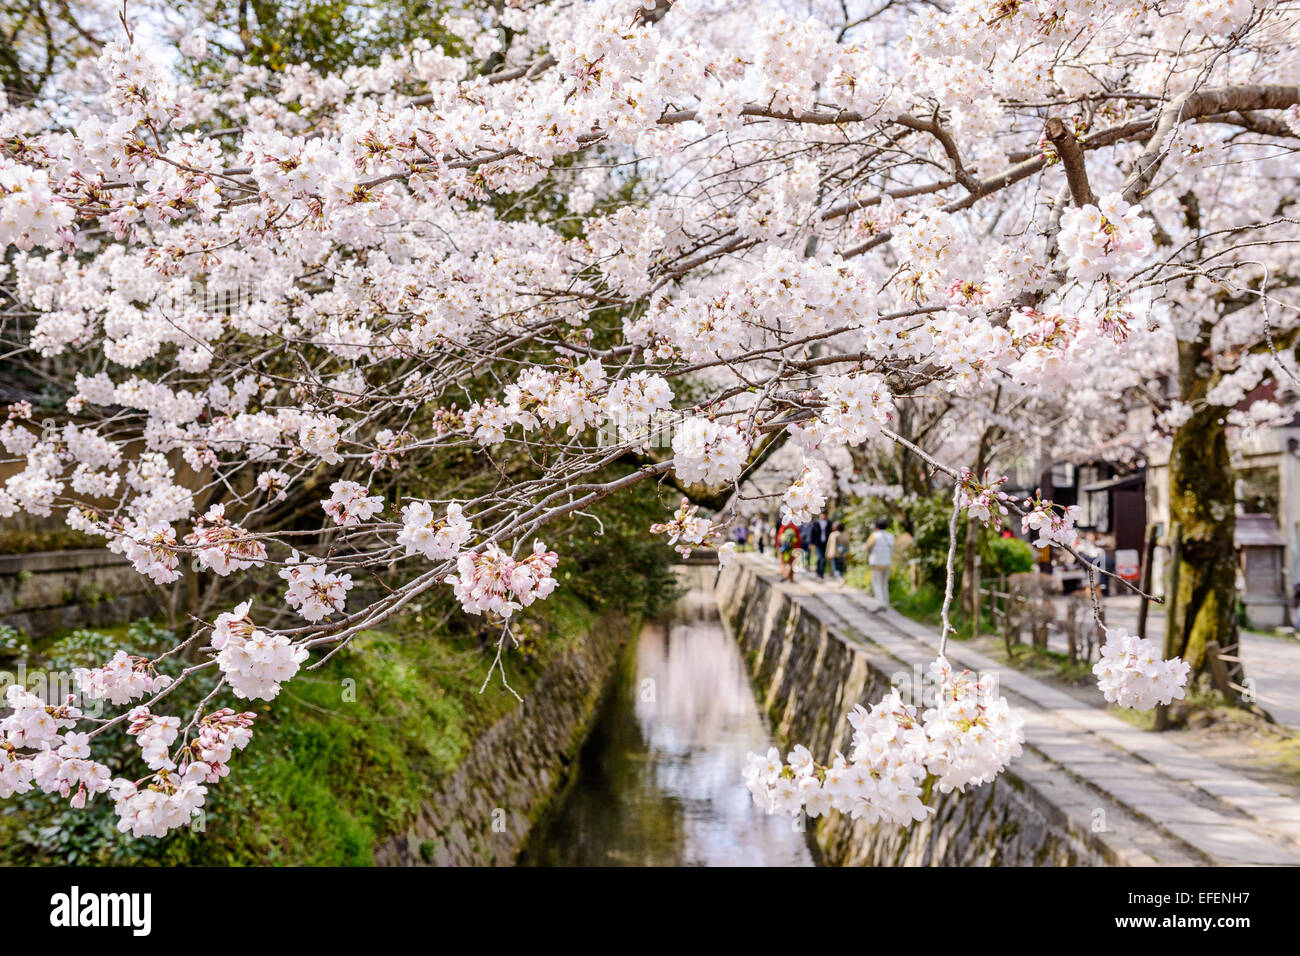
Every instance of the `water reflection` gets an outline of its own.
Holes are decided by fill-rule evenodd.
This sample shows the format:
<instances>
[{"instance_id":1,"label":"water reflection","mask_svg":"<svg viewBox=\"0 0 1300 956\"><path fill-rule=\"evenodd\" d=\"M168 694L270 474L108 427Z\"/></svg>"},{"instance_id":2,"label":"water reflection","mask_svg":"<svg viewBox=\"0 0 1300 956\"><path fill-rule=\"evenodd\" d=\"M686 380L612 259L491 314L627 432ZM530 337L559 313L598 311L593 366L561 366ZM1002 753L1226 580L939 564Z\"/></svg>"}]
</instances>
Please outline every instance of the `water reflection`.
<instances>
[{"instance_id":1,"label":"water reflection","mask_svg":"<svg viewBox=\"0 0 1300 956\"><path fill-rule=\"evenodd\" d=\"M577 776L554 816L533 839L524 862L531 865L667 865L810 866L813 862L802 833L795 831L788 817L767 817L754 807L740 777L746 751L765 749L771 740L755 702L739 652L711 611L711 599L697 592L684 598L670 624L647 626L623 658L615 686L582 753Z\"/></svg>"}]
</instances>

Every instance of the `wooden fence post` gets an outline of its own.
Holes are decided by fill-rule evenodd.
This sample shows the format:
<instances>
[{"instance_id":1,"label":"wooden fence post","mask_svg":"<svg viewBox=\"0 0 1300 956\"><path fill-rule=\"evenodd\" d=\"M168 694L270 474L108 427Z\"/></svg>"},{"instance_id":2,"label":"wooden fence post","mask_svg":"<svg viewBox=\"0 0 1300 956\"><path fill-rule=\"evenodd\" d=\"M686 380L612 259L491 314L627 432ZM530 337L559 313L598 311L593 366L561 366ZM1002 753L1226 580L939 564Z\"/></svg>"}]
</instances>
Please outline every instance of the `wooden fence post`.
<instances>
[{"instance_id":1,"label":"wooden fence post","mask_svg":"<svg viewBox=\"0 0 1300 956\"><path fill-rule=\"evenodd\" d=\"M1228 701L1234 701L1238 698L1231 684L1226 666L1221 657L1221 649L1219 643L1213 639L1206 642L1206 654L1210 667L1212 679L1216 687Z\"/></svg>"},{"instance_id":2,"label":"wooden fence post","mask_svg":"<svg viewBox=\"0 0 1300 956\"><path fill-rule=\"evenodd\" d=\"M1010 620L1011 608L1007 587L1005 574L1000 573L998 580L999 595L998 599L1001 607L1001 625L1005 649L1009 662L1011 659L1011 624Z\"/></svg>"}]
</instances>

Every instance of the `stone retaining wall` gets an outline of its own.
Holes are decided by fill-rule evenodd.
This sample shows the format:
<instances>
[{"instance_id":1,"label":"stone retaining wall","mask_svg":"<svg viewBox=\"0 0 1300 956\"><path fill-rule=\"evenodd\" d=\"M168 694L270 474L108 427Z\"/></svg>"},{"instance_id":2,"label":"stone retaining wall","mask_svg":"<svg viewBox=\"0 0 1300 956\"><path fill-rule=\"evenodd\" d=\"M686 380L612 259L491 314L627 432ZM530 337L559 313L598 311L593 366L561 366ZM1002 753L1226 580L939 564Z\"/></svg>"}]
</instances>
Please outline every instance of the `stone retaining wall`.
<instances>
[{"instance_id":1,"label":"stone retaining wall","mask_svg":"<svg viewBox=\"0 0 1300 956\"><path fill-rule=\"evenodd\" d=\"M772 586L747 563L736 561L718 575L715 591L722 616L740 644L760 701L782 743L805 743L819 760L836 750L848 752L851 730L844 716L857 704L871 705L889 689L889 676L906 669L881 650L848 641L801 604L797 596ZM931 800L937 811L929 820L906 828L853 821L846 815L834 814L817 820L815 840L824 864L880 866L923 865L1090 865L1114 862L1103 843L1082 832L1034 786L1053 771L1028 753L996 781L961 794L937 795Z\"/></svg>"},{"instance_id":2,"label":"stone retaining wall","mask_svg":"<svg viewBox=\"0 0 1300 956\"><path fill-rule=\"evenodd\" d=\"M120 556L103 549L85 549L0 556L0 622L16 628L34 637L40 637L60 630L111 625L153 613L158 609L147 578L139 574Z\"/></svg>"},{"instance_id":3,"label":"stone retaining wall","mask_svg":"<svg viewBox=\"0 0 1300 956\"><path fill-rule=\"evenodd\" d=\"M600 618L578 648L565 654L550 664L521 704L477 740L467 757L424 803L418 818L405 833L391 839L375 852L378 865L492 866L513 864L524 848L529 833L564 783L589 731L622 649L633 634L634 625L621 615L613 614Z\"/></svg>"}]
</instances>

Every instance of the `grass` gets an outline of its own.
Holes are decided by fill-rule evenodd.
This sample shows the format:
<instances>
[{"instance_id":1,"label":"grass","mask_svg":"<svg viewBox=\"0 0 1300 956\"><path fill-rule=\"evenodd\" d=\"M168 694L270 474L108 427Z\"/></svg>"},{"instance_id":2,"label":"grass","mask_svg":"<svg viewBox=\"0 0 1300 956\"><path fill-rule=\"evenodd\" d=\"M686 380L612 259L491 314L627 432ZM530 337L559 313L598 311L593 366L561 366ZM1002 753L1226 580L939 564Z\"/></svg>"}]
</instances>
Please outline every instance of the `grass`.
<instances>
[{"instance_id":1,"label":"grass","mask_svg":"<svg viewBox=\"0 0 1300 956\"><path fill-rule=\"evenodd\" d=\"M470 633L448 636L441 617L416 611L385 632L367 632L316 671L300 671L273 702L223 699L222 704L243 705L258 715L252 743L231 760L231 775L209 788L203 830L175 832L163 841L115 833L112 805L101 796L86 811L72 811L56 798L34 793L0 807L0 862L14 864L44 863L199 865L369 865L382 841L413 820L428 793L462 761L479 735L518 704L496 675L482 693L478 693L491 661L491 644ZM518 626L522 646L504 656L511 686L525 697L548 661L583 638L599 614L568 593L558 592ZM52 643L53 651L65 660L132 642L126 628L110 632L75 632ZM121 740L123 766L139 769L131 744Z\"/></svg>"},{"instance_id":2,"label":"grass","mask_svg":"<svg viewBox=\"0 0 1300 956\"><path fill-rule=\"evenodd\" d=\"M892 575L890 583L890 603L892 608L907 617L920 623L939 628L942 618L943 590L927 582L913 591L898 575ZM955 596L950 611L950 624L954 629L953 640L970 640L974 633L973 620L959 609ZM860 590L870 591L870 578L869 569L861 565L856 565L846 570L845 583ZM986 613L983 617L982 630L987 634L993 627L993 621Z\"/></svg>"},{"instance_id":3,"label":"grass","mask_svg":"<svg viewBox=\"0 0 1300 956\"><path fill-rule=\"evenodd\" d=\"M1156 731L1156 713L1154 709L1147 711L1138 711L1131 708L1123 708L1115 706L1106 707L1107 712L1133 726L1145 731Z\"/></svg>"},{"instance_id":4,"label":"grass","mask_svg":"<svg viewBox=\"0 0 1300 956\"><path fill-rule=\"evenodd\" d=\"M1066 654L1024 644L1012 645L1010 658L1000 642L995 649L996 656L1008 665L1024 671L1050 675L1066 683L1078 684L1092 679L1091 664L1079 661L1071 662ZM942 618L943 591L927 581L913 591L895 574L890 581L890 601L893 608L911 620L939 629ZM952 640L967 641L974 637L973 617L962 613L955 598L950 609L950 622L953 629ZM863 590L869 590L869 571L858 566L846 573L846 584ZM991 635L996 633L996 625L990 614L984 612L981 617L981 633Z\"/></svg>"},{"instance_id":5,"label":"grass","mask_svg":"<svg viewBox=\"0 0 1300 956\"><path fill-rule=\"evenodd\" d=\"M1259 746L1267 763L1294 784L1300 785L1300 735L1294 735L1289 737L1263 740Z\"/></svg>"}]
</instances>

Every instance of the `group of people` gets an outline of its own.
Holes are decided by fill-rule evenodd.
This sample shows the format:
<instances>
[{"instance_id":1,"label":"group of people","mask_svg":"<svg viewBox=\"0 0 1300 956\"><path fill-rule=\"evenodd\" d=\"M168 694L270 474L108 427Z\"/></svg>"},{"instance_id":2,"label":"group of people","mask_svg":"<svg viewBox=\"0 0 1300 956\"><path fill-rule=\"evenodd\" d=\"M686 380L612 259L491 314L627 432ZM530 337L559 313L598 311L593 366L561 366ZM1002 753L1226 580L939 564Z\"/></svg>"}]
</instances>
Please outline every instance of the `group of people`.
<instances>
[{"instance_id":1,"label":"group of people","mask_svg":"<svg viewBox=\"0 0 1300 956\"><path fill-rule=\"evenodd\" d=\"M761 554L770 542L779 560L785 580L793 582L796 564L801 558L808 569L814 571L819 579L824 579L828 570L836 581L843 581L850 549L850 538L841 521L831 521L823 511L812 521L802 524L787 521L775 525L775 533L770 532L773 526L760 516L749 526L737 530L736 544L743 545L753 542ZM889 576L892 565L895 537L889 530L889 519L879 518L866 543L873 595L885 604L889 604Z\"/></svg>"},{"instance_id":2,"label":"group of people","mask_svg":"<svg viewBox=\"0 0 1300 956\"><path fill-rule=\"evenodd\" d=\"M848 541L841 522L831 522L824 512L812 521L799 526L789 521L778 527L777 540L777 551L787 578L792 581L796 552L801 553L809 570L815 568L818 578L824 578L829 564L835 579L842 579L848 553Z\"/></svg>"}]
</instances>

